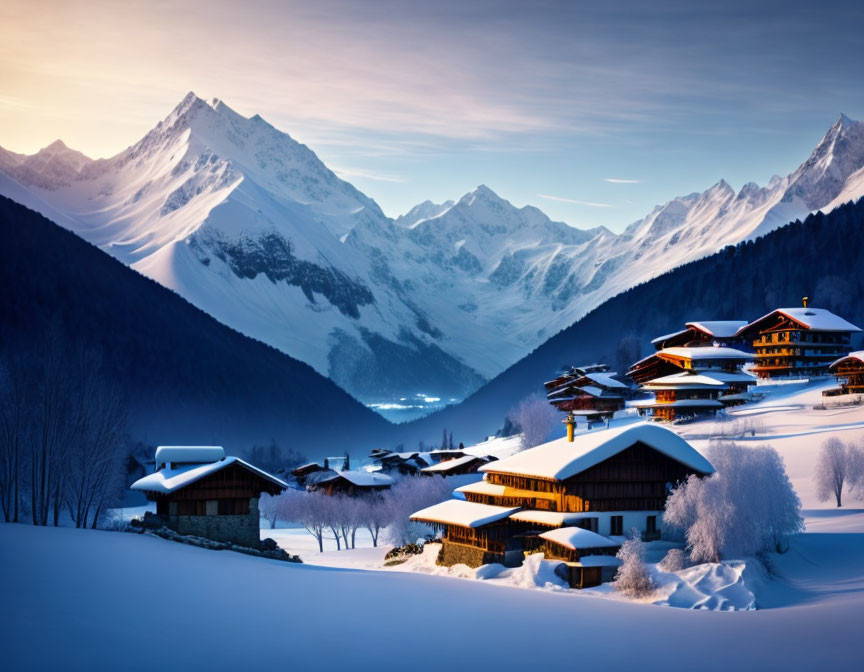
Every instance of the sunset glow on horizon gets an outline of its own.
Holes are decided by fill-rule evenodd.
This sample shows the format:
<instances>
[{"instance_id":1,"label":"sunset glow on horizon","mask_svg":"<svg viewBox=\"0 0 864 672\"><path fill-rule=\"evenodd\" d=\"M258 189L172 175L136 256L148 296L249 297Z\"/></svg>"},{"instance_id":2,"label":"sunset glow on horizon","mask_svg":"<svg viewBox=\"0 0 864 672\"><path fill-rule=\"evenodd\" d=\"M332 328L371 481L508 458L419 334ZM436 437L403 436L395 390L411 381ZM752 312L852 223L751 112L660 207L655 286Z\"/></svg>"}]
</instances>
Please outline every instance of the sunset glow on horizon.
<instances>
[{"instance_id":1,"label":"sunset glow on horizon","mask_svg":"<svg viewBox=\"0 0 864 672\"><path fill-rule=\"evenodd\" d=\"M395 216L423 199L447 200L485 183L518 205L534 203L556 218L578 226L605 225L618 230L657 203L725 179L737 185L789 172L841 112L864 118L864 90L842 85L856 75L857 29L862 10L849 4L843 15L784 3L743 4L736 11L676 4L613 3L603 9L580 3L503 3L295 2L140 2L9 0L0 8L0 147L30 154L58 139L94 158L112 156L139 140L191 90L203 98L218 97L244 116L257 114L312 148L337 173L356 184Z\"/></svg>"}]
</instances>

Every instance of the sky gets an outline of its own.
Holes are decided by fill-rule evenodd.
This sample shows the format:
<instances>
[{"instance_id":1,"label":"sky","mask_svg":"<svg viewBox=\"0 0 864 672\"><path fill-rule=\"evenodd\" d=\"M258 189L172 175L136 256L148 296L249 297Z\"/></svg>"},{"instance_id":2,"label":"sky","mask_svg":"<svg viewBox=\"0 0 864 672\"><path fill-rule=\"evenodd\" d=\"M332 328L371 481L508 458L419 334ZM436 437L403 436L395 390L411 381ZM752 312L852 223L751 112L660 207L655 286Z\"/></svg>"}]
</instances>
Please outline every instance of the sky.
<instances>
[{"instance_id":1,"label":"sky","mask_svg":"<svg viewBox=\"0 0 864 672\"><path fill-rule=\"evenodd\" d=\"M483 183L518 206L535 205L554 218L582 228L604 225L617 232L668 199L708 188L722 178L737 188L752 180L764 185L774 173L786 175L801 163L842 111L854 119L864 119L864 3L831 1L624 2L441 0L434 2L355 0L208 1L4 0L0 5L0 147L29 154L58 139L92 157L110 157L138 140L192 90L203 98L217 97L245 116L257 114L313 149L333 170L377 201L388 215L396 216L422 201L455 199Z\"/></svg>"}]
</instances>

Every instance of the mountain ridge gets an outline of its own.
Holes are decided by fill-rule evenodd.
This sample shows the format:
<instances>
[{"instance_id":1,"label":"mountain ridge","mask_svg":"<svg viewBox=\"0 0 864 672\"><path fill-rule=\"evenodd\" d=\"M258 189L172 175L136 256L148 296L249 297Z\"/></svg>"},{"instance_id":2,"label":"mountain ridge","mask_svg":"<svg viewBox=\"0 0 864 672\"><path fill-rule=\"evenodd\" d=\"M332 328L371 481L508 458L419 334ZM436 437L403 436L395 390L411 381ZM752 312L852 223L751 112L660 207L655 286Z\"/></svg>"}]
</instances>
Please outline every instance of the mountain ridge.
<instances>
[{"instance_id":1,"label":"mountain ridge","mask_svg":"<svg viewBox=\"0 0 864 672\"><path fill-rule=\"evenodd\" d=\"M516 207L483 184L454 201L421 203L395 220L388 219L374 201L325 166L312 150L257 116L243 118L218 98L207 102L191 93L138 142L114 157L95 161L52 143L53 162L0 151L0 191L34 208L145 275L172 289L219 320L308 363L365 402L387 401L420 392L453 400L462 398L605 300L661 273L740 241L757 237L818 207L828 209L864 193L864 125L841 114L807 160L785 178L773 178L764 188L749 182L736 192L724 179L703 191L671 199L616 235L603 227L585 230L554 221L534 206Z\"/></svg>"}]
</instances>

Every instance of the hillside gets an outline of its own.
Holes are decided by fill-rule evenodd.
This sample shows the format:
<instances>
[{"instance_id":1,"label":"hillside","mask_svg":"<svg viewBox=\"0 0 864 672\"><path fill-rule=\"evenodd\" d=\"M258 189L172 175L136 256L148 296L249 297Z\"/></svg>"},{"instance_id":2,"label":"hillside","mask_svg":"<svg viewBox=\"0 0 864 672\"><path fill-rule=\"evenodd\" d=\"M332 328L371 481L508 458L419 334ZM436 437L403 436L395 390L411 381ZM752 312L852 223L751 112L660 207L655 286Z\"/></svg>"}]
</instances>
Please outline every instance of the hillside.
<instances>
[{"instance_id":1,"label":"hillside","mask_svg":"<svg viewBox=\"0 0 864 672\"><path fill-rule=\"evenodd\" d=\"M476 440L500 427L505 413L527 394L542 392L542 384L564 366L601 361L620 366L615 354L622 340L638 341L642 355L648 354L651 338L680 329L686 321L734 319L752 320L779 306L799 306L802 296L808 296L812 305L831 309L856 324L864 326L864 199L840 206L827 215L819 212L755 240L738 244L699 261L692 262L616 296L552 338L461 403L410 425L416 434L433 438L443 425L467 440Z\"/></svg>"},{"instance_id":2,"label":"hillside","mask_svg":"<svg viewBox=\"0 0 864 672\"><path fill-rule=\"evenodd\" d=\"M0 197L0 342L0 353L20 357L32 345L39 345L47 332L57 332L65 342L88 344L100 350L106 373L120 384L131 411L133 438L159 444L218 443L232 451L274 439L312 457L373 447L375 437L389 428L385 421L307 365L228 328L164 287L132 270L85 241L13 201Z\"/></svg>"}]
</instances>

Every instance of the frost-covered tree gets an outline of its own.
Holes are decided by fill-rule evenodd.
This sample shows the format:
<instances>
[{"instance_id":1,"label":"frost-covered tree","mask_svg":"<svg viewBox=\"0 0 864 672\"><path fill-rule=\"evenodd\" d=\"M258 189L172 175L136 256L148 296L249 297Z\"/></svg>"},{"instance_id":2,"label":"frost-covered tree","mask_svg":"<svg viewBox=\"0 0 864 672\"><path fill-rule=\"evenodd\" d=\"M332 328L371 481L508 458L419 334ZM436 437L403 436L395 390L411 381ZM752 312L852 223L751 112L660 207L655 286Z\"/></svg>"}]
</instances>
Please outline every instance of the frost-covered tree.
<instances>
[{"instance_id":1,"label":"frost-covered tree","mask_svg":"<svg viewBox=\"0 0 864 672\"><path fill-rule=\"evenodd\" d=\"M644 545L635 529L634 534L622 544L617 556L622 562L617 572L612 585L616 590L629 597L638 598L651 593L654 587L650 574L644 560Z\"/></svg>"},{"instance_id":2,"label":"frost-covered tree","mask_svg":"<svg viewBox=\"0 0 864 672\"><path fill-rule=\"evenodd\" d=\"M389 523L387 535L392 544L399 546L414 542L428 531L428 526L408 520L414 512L450 498L451 486L447 484L447 479L412 476L403 479L390 488L384 496L384 504L388 510Z\"/></svg>"},{"instance_id":3,"label":"frost-covered tree","mask_svg":"<svg viewBox=\"0 0 864 672\"><path fill-rule=\"evenodd\" d=\"M658 565L663 571L670 572L674 572L682 570L688 566L686 555L682 549L674 548L668 551Z\"/></svg>"},{"instance_id":4,"label":"frost-covered tree","mask_svg":"<svg viewBox=\"0 0 864 672\"><path fill-rule=\"evenodd\" d=\"M817 496L820 501L827 501L833 494L837 507L841 507L844 488L848 491L853 488L864 486L864 451L852 445L848 445L836 437L828 439L823 443L818 456L813 478L815 483Z\"/></svg>"},{"instance_id":5,"label":"frost-covered tree","mask_svg":"<svg viewBox=\"0 0 864 672\"><path fill-rule=\"evenodd\" d=\"M381 530L387 526L391 521L390 514L390 509L387 505L386 501L380 495L375 497L361 498L356 502L357 510L357 514L361 525L369 531L373 544L376 548Z\"/></svg>"},{"instance_id":6,"label":"frost-covered tree","mask_svg":"<svg viewBox=\"0 0 864 672\"><path fill-rule=\"evenodd\" d=\"M268 522L270 529L274 529L278 520L280 511L280 501L279 496L273 496L266 493L262 493L258 504L260 516Z\"/></svg>"},{"instance_id":7,"label":"frost-covered tree","mask_svg":"<svg viewBox=\"0 0 864 672\"><path fill-rule=\"evenodd\" d=\"M708 456L717 472L702 479L694 475L674 489L668 500L663 520L665 528L671 532L677 531L683 534L690 557L695 562L718 562L723 558L747 556L775 550L780 551L789 537L804 530L800 512L800 502L790 482L782 459L773 447L767 445L754 448L743 448L731 443L719 443L711 446Z\"/></svg>"},{"instance_id":8,"label":"frost-covered tree","mask_svg":"<svg viewBox=\"0 0 864 672\"><path fill-rule=\"evenodd\" d=\"M325 531L328 525L330 515L328 497L319 493L309 493L288 489L276 497L278 513L277 514L280 519L301 524L318 542L319 552L323 552L323 542Z\"/></svg>"},{"instance_id":9,"label":"frost-covered tree","mask_svg":"<svg viewBox=\"0 0 864 672\"><path fill-rule=\"evenodd\" d=\"M523 434L522 445L523 450L537 446L545 441L556 425L558 418L558 413L548 402L545 398L539 395L532 395L522 400L510 413L508 417L512 417L515 427Z\"/></svg>"}]
</instances>

